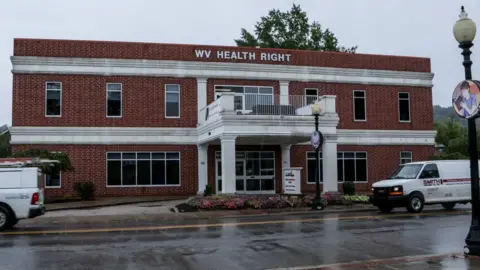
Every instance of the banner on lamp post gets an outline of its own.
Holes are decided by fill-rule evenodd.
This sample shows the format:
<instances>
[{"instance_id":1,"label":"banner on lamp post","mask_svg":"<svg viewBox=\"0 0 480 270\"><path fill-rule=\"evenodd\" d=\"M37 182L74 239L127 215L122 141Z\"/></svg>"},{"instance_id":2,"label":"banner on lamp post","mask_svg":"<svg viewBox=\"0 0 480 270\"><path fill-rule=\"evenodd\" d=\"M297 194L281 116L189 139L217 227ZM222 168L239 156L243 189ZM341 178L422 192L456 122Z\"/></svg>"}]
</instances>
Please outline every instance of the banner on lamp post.
<instances>
[{"instance_id":1,"label":"banner on lamp post","mask_svg":"<svg viewBox=\"0 0 480 270\"><path fill-rule=\"evenodd\" d=\"M458 116L465 119L474 118L479 115L480 109L480 82L475 80L463 80L456 86L452 95L452 105L453 109Z\"/></svg>"}]
</instances>

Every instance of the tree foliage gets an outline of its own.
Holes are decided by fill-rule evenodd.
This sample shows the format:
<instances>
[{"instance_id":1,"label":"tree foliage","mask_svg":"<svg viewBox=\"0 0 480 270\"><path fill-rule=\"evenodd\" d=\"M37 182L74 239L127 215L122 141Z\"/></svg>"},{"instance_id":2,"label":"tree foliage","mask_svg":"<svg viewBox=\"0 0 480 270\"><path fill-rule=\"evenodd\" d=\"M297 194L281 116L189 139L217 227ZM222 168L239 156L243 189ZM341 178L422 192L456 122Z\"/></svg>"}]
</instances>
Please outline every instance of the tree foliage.
<instances>
[{"instance_id":1,"label":"tree foliage","mask_svg":"<svg viewBox=\"0 0 480 270\"><path fill-rule=\"evenodd\" d=\"M50 164L42 164L40 167L44 174L52 174L56 173L60 171L73 171L73 166L72 168L71 162L67 154L58 152L51 152L47 150L43 149L29 149L17 152L12 155L16 158L28 157L53 160L57 160L60 161L53 166Z\"/></svg>"},{"instance_id":2,"label":"tree foliage","mask_svg":"<svg viewBox=\"0 0 480 270\"><path fill-rule=\"evenodd\" d=\"M5 158L10 156L11 154L10 135L8 132L7 133L0 135L0 158Z\"/></svg>"},{"instance_id":3,"label":"tree foliage","mask_svg":"<svg viewBox=\"0 0 480 270\"><path fill-rule=\"evenodd\" d=\"M291 11L283 12L277 9L270 10L267 16L263 16L260 21L255 24L254 35L243 28L241 30L241 38L235 40L237 46L242 47L271 48L294 49L304 50L329 51L355 53L358 46L351 47L347 48L339 45L337 37L328 28L323 29L319 22L315 21L310 24L308 20L307 13L301 10L300 5L293 4Z\"/></svg>"},{"instance_id":4,"label":"tree foliage","mask_svg":"<svg viewBox=\"0 0 480 270\"><path fill-rule=\"evenodd\" d=\"M436 143L445 146L439 158L442 159L468 159L469 155L469 146L467 129L459 122L453 117L449 117L435 123L435 128L437 132L436 139ZM477 143L477 151L480 155L480 143ZM480 132L477 132L477 142L479 142L480 138Z\"/></svg>"}]
</instances>

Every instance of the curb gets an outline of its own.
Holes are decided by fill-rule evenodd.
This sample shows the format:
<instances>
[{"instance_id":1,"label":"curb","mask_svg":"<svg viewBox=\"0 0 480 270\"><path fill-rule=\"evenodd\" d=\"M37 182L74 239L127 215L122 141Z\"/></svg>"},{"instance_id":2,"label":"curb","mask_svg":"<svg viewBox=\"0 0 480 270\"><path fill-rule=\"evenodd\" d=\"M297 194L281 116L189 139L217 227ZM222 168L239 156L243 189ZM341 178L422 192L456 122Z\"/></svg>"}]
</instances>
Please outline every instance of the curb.
<instances>
[{"instance_id":1,"label":"curb","mask_svg":"<svg viewBox=\"0 0 480 270\"><path fill-rule=\"evenodd\" d=\"M177 200L177 199L157 199L153 200L140 201L132 202L124 202L110 203L95 205L81 206L63 207L52 209L48 209L48 205L46 206L46 210L47 212L51 212L67 210L78 210L95 209L103 207L117 206L126 205L131 205L145 203L161 202L166 201L172 201ZM178 200L181 200L183 198L179 198Z\"/></svg>"},{"instance_id":2,"label":"curb","mask_svg":"<svg viewBox=\"0 0 480 270\"><path fill-rule=\"evenodd\" d=\"M215 216L204 216L206 217L198 216L188 216L189 213L209 213L207 212L215 213L215 211L190 212L184 213L179 212L177 208L172 206L173 211L181 216L185 214L184 218L189 219L202 219L223 218L228 219L233 218L256 217L274 216L291 215L295 215L316 214L314 213L323 214L339 213L352 212L364 212L375 211L378 209L374 207L369 208L351 209L341 209L329 210L327 209L320 211L309 210L305 211L304 210L300 211L288 211L268 213L268 212L264 213L252 214L231 214ZM236 210L231 210L234 211Z\"/></svg>"}]
</instances>

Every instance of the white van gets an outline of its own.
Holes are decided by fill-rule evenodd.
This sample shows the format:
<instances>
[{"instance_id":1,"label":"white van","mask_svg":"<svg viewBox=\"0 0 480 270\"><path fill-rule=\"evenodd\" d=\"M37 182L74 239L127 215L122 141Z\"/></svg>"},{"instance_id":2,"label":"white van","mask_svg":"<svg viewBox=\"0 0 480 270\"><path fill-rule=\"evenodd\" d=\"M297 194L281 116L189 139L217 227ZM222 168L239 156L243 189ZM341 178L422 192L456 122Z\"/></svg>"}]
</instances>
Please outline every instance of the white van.
<instances>
[{"instance_id":1,"label":"white van","mask_svg":"<svg viewBox=\"0 0 480 270\"><path fill-rule=\"evenodd\" d=\"M19 220L24 219L37 217L45 214L45 209L43 195L43 175L38 167L26 167L14 168L0 168L0 231L11 228L16 225Z\"/></svg>"},{"instance_id":2,"label":"white van","mask_svg":"<svg viewBox=\"0 0 480 270\"><path fill-rule=\"evenodd\" d=\"M372 193L369 201L383 212L390 212L396 207L405 207L410 213L417 213L422 211L425 205L436 204L440 204L446 209L450 210L454 208L457 203L464 204L470 203L471 199L470 168L470 160L436 160L432 161L415 162L403 164L386 180L377 182L372 185Z\"/></svg>"}]
</instances>

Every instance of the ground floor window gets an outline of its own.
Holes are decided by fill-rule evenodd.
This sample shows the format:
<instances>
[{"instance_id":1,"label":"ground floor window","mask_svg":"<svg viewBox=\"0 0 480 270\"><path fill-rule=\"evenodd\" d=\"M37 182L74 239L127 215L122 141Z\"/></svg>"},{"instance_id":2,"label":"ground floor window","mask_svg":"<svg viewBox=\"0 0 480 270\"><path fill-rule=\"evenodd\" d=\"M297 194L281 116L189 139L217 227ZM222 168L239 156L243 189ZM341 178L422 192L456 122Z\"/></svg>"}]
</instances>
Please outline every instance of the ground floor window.
<instances>
[{"instance_id":1,"label":"ground floor window","mask_svg":"<svg viewBox=\"0 0 480 270\"><path fill-rule=\"evenodd\" d=\"M306 165L307 177L307 182L308 184L312 184L316 183L315 179L316 167L316 161L315 152L307 152L307 161ZM319 181L322 182L323 180L323 165L322 152L319 152L319 163L320 177Z\"/></svg>"},{"instance_id":2,"label":"ground floor window","mask_svg":"<svg viewBox=\"0 0 480 270\"><path fill-rule=\"evenodd\" d=\"M175 152L107 152L107 186L163 186L180 185L180 152Z\"/></svg>"},{"instance_id":3,"label":"ground floor window","mask_svg":"<svg viewBox=\"0 0 480 270\"><path fill-rule=\"evenodd\" d=\"M337 152L337 166L338 182L368 182L367 171L367 152Z\"/></svg>"},{"instance_id":4,"label":"ground floor window","mask_svg":"<svg viewBox=\"0 0 480 270\"><path fill-rule=\"evenodd\" d=\"M400 164L403 164L412 162L412 152L407 151L403 151L401 152L400 153Z\"/></svg>"},{"instance_id":5,"label":"ground floor window","mask_svg":"<svg viewBox=\"0 0 480 270\"><path fill-rule=\"evenodd\" d=\"M51 174L47 175L45 175L45 187L48 188L57 188L61 187L61 172L57 170L53 170Z\"/></svg>"}]
</instances>

